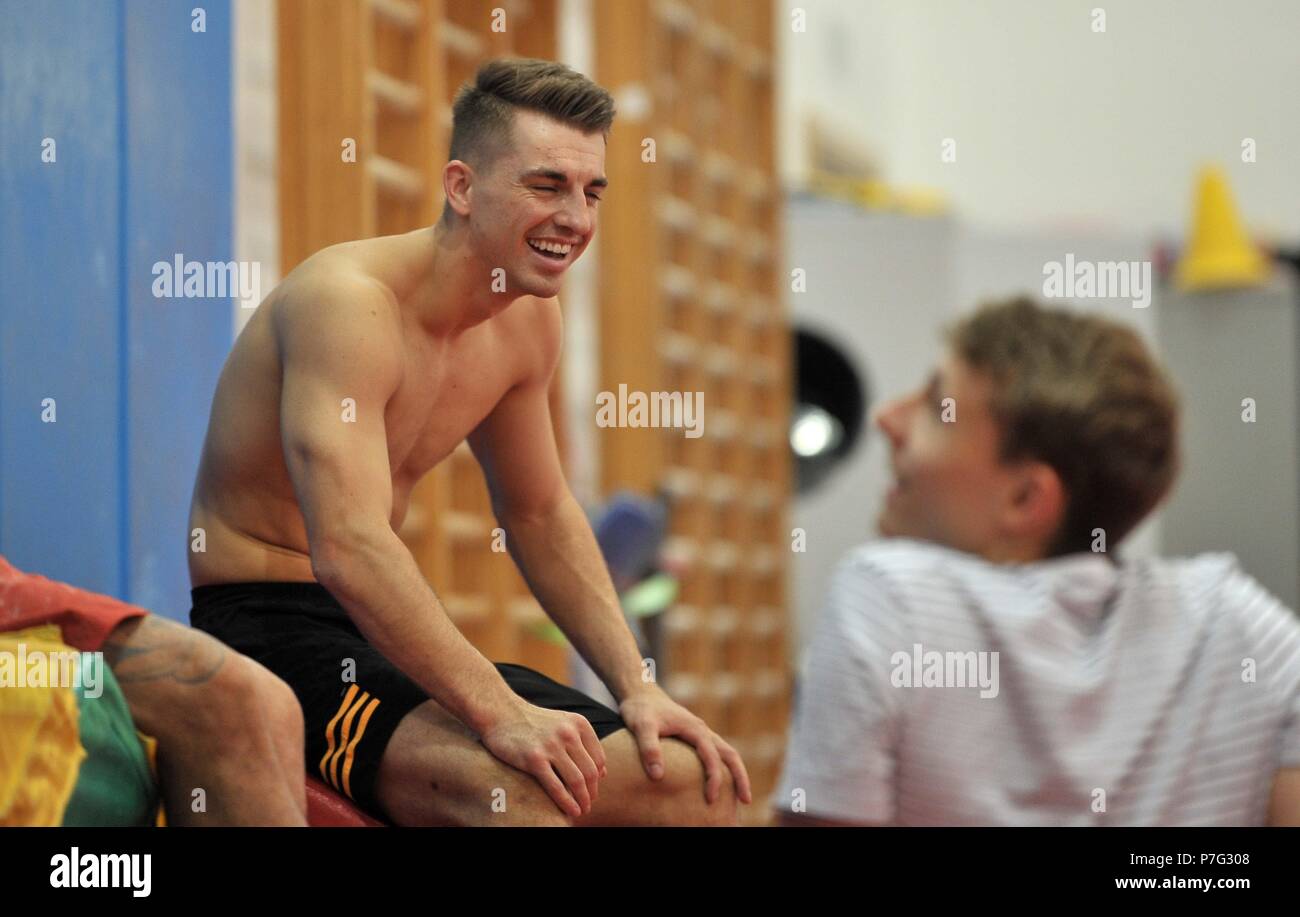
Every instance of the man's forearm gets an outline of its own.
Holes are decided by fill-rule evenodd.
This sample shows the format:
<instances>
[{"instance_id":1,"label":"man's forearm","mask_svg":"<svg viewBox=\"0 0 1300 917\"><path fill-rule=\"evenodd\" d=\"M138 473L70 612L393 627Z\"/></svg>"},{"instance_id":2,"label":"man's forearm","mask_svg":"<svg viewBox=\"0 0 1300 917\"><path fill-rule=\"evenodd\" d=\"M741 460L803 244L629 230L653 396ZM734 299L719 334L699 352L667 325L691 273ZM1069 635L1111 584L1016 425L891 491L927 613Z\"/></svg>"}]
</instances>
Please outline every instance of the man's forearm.
<instances>
[{"instance_id":1,"label":"man's forearm","mask_svg":"<svg viewBox=\"0 0 1300 917\"><path fill-rule=\"evenodd\" d=\"M345 608L368 642L467 726L481 735L516 698L496 669L457 629L399 537L389 529L366 537L355 537L329 551L329 561L319 563L318 578Z\"/></svg>"},{"instance_id":2,"label":"man's forearm","mask_svg":"<svg viewBox=\"0 0 1300 917\"><path fill-rule=\"evenodd\" d=\"M628 627L602 555L583 510L569 493L547 514L529 517L500 516L498 520L506 531L507 546L531 590L548 613L619 701L642 683L640 653Z\"/></svg>"}]
</instances>

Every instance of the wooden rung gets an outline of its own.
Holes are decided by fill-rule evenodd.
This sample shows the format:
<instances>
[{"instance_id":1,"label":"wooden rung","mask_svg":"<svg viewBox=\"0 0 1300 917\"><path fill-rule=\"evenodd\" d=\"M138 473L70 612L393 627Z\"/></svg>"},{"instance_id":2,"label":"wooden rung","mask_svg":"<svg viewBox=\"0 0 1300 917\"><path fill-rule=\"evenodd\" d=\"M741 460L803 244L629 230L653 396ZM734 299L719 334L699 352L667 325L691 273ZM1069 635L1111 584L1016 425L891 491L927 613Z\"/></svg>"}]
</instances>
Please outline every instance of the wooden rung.
<instances>
[{"instance_id":1,"label":"wooden rung","mask_svg":"<svg viewBox=\"0 0 1300 917\"><path fill-rule=\"evenodd\" d=\"M700 558L700 549L698 544L693 538L679 535L673 535L665 539L662 551L663 556L669 565L686 569L693 567Z\"/></svg>"},{"instance_id":2,"label":"wooden rung","mask_svg":"<svg viewBox=\"0 0 1300 917\"><path fill-rule=\"evenodd\" d=\"M736 413L725 409L715 409L711 413L707 431L709 436L724 441L729 441L736 438L741 433L741 424L740 419Z\"/></svg>"},{"instance_id":3,"label":"wooden rung","mask_svg":"<svg viewBox=\"0 0 1300 917\"><path fill-rule=\"evenodd\" d=\"M708 487L707 496L710 501L716 504L725 504L733 501L739 493L740 489L739 483L736 478L724 473L716 473L711 478Z\"/></svg>"},{"instance_id":4,"label":"wooden rung","mask_svg":"<svg viewBox=\"0 0 1300 917\"><path fill-rule=\"evenodd\" d=\"M399 533L402 538L415 540L421 538L428 532L429 514L419 503L413 501L408 504L406 515L401 525Z\"/></svg>"},{"instance_id":5,"label":"wooden rung","mask_svg":"<svg viewBox=\"0 0 1300 917\"><path fill-rule=\"evenodd\" d=\"M458 624L471 623L475 624L488 622L491 615L491 602L486 596L465 594L452 594L441 597L441 601L449 616Z\"/></svg>"},{"instance_id":6,"label":"wooden rung","mask_svg":"<svg viewBox=\"0 0 1300 917\"><path fill-rule=\"evenodd\" d=\"M728 571L735 568L740 558L740 552L735 543L723 540L712 541L709 562L713 569L717 571Z\"/></svg>"},{"instance_id":7,"label":"wooden rung","mask_svg":"<svg viewBox=\"0 0 1300 917\"><path fill-rule=\"evenodd\" d=\"M418 85L395 78L379 70L370 70L367 76L367 83L370 91L381 105L401 114L409 116L418 115L422 109L423 93Z\"/></svg>"},{"instance_id":8,"label":"wooden rung","mask_svg":"<svg viewBox=\"0 0 1300 917\"><path fill-rule=\"evenodd\" d=\"M665 194L660 200L657 212L661 222L672 229L683 232L688 232L693 230L695 222L695 210L690 204L681 198Z\"/></svg>"},{"instance_id":9,"label":"wooden rung","mask_svg":"<svg viewBox=\"0 0 1300 917\"><path fill-rule=\"evenodd\" d=\"M444 48L465 58L474 61L483 56L486 49L483 39L473 31L450 21L442 20L438 26L440 42Z\"/></svg>"},{"instance_id":10,"label":"wooden rung","mask_svg":"<svg viewBox=\"0 0 1300 917\"><path fill-rule=\"evenodd\" d=\"M715 216L710 216L705 219L701 228L700 237L705 244L716 249L723 249L731 247L735 244L736 234L728 221Z\"/></svg>"},{"instance_id":11,"label":"wooden rung","mask_svg":"<svg viewBox=\"0 0 1300 917\"><path fill-rule=\"evenodd\" d=\"M448 538L461 543L481 540L485 541L490 537L493 526L489 520L479 515L459 510L447 510L438 515L438 524L442 531Z\"/></svg>"},{"instance_id":12,"label":"wooden rung","mask_svg":"<svg viewBox=\"0 0 1300 917\"><path fill-rule=\"evenodd\" d=\"M669 30L678 32L689 33L695 24L696 17L693 11L684 3L679 0L660 0L655 6L655 11L659 19Z\"/></svg>"},{"instance_id":13,"label":"wooden rung","mask_svg":"<svg viewBox=\"0 0 1300 917\"><path fill-rule=\"evenodd\" d=\"M664 684L664 690L674 699L683 703L689 703L698 699L702 692L702 684L698 676L689 673L677 672L669 675Z\"/></svg>"},{"instance_id":14,"label":"wooden rung","mask_svg":"<svg viewBox=\"0 0 1300 917\"><path fill-rule=\"evenodd\" d=\"M770 194L771 187L768 179L762 172L756 169L748 171L744 186L746 195L752 201L758 201L765 200Z\"/></svg>"},{"instance_id":15,"label":"wooden rung","mask_svg":"<svg viewBox=\"0 0 1300 917\"><path fill-rule=\"evenodd\" d=\"M704 172L707 180L716 185L728 185L734 182L738 175L737 167L730 157L720 153L713 153L707 157L705 161Z\"/></svg>"},{"instance_id":16,"label":"wooden rung","mask_svg":"<svg viewBox=\"0 0 1300 917\"><path fill-rule=\"evenodd\" d=\"M712 676L711 693L715 699L725 702L730 701L744 694L744 685L742 677L734 673L722 672Z\"/></svg>"},{"instance_id":17,"label":"wooden rung","mask_svg":"<svg viewBox=\"0 0 1300 917\"><path fill-rule=\"evenodd\" d=\"M660 276L660 288L669 298L680 299L690 296L696 290L696 282L691 271L678 265L668 264L663 267Z\"/></svg>"},{"instance_id":18,"label":"wooden rung","mask_svg":"<svg viewBox=\"0 0 1300 917\"><path fill-rule=\"evenodd\" d=\"M510 600L507 604L507 613L513 622L521 626L527 627L546 623L550 620L541 605L534 599L530 597L519 597Z\"/></svg>"},{"instance_id":19,"label":"wooden rung","mask_svg":"<svg viewBox=\"0 0 1300 917\"><path fill-rule=\"evenodd\" d=\"M667 631L673 634L689 634L694 632L698 629L700 621L698 610L694 606L687 604L675 604L664 617L664 626Z\"/></svg>"},{"instance_id":20,"label":"wooden rung","mask_svg":"<svg viewBox=\"0 0 1300 917\"><path fill-rule=\"evenodd\" d=\"M658 346L659 354L671 364L684 365L691 363L696 357L698 346L695 340L687 334L673 331L666 331L660 335Z\"/></svg>"},{"instance_id":21,"label":"wooden rung","mask_svg":"<svg viewBox=\"0 0 1300 917\"><path fill-rule=\"evenodd\" d=\"M670 466L662 475L661 482L663 489L674 498L688 498L698 494L700 487L700 476L698 471L682 466Z\"/></svg>"},{"instance_id":22,"label":"wooden rung","mask_svg":"<svg viewBox=\"0 0 1300 917\"><path fill-rule=\"evenodd\" d=\"M420 24L421 16L419 5L415 0L369 0L369 6L374 15L394 26L407 32L413 32L417 30Z\"/></svg>"},{"instance_id":23,"label":"wooden rung","mask_svg":"<svg viewBox=\"0 0 1300 917\"><path fill-rule=\"evenodd\" d=\"M771 247L765 236L755 231L750 233L749 237L744 246L746 255L751 263L761 262L767 257Z\"/></svg>"},{"instance_id":24,"label":"wooden rung","mask_svg":"<svg viewBox=\"0 0 1300 917\"><path fill-rule=\"evenodd\" d=\"M690 162L694 154L694 146L686 135L676 131L667 130L663 132L659 146L667 159L673 162Z\"/></svg>"},{"instance_id":25,"label":"wooden rung","mask_svg":"<svg viewBox=\"0 0 1300 917\"><path fill-rule=\"evenodd\" d=\"M731 33L714 22L704 22L699 30L701 44L713 55L727 59L734 57L736 47L736 41Z\"/></svg>"},{"instance_id":26,"label":"wooden rung","mask_svg":"<svg viewBox=\"0 0 1300 917\"><path fill-rule=\"evenodd\" d=\"M376 183L380 190L416 202L422 199L425 188L424 180L418 171L384 156L375 155L368 158L367 165Z\"/></svg>"},{"instance_id":27,"label":"wooden rung","mask_svg":"<svg viewBox=\"0 0 1300 917\"><path fill-rule=\"evenodd\" d=\"M729 378L738 374L739 363L733 351L724 345L712 345L705 348L704 366L707 372L718 377Z\"/></svg>"},{"instance_id":28,"label":"wooden rung","mask_svg":"<svg viewBox=\"0 0 1300 917\"><path fill-rule=\"evenodd\" d=\"M738 628L740 618L739 613L735 607L727 605L721 605L715 607L708 625L716 637L726 637L736 632Z\"/></svg>"},{"instance_id":29,"label":"wooden rung","mask_svg":"<svg viewBox=\"0 0 1300 917\"><path fill-rule=\"evenodd\" d=\"M702 300L706 308L715 314L720 315L729 313L735 310L737 303L737 299L734 289L729 285L723 282L714 282L709 285L708 290Z\"/></svg>"}]
</instances>

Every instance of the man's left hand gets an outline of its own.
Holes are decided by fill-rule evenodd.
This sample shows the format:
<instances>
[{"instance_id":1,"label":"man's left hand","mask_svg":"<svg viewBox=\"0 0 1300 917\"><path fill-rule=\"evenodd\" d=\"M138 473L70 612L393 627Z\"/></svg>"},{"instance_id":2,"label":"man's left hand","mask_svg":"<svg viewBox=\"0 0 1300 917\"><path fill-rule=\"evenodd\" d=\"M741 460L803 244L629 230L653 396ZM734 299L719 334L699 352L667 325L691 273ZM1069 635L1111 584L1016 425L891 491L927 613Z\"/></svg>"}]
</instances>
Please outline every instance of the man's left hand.
<instances>
[{"instance_id":1,"label":"man's left hand","mask_svg":"<svg viewBox=\"0 0 1300 917\"><path fill-rule=\"evenodd\" d=\"M748 805L752 800L749 778L742 760L737 751L708 727L703 720L674 701L657 685L651 683L637 689L622 700L619 706L619 713L637 741L643 767L652 780L662 779L664 772L660 738L675 737L693 745L704 767L706 800L710 805L718 798L724 778L724 768L730 770L739 800Z\"/></svg>"}]
</instances>

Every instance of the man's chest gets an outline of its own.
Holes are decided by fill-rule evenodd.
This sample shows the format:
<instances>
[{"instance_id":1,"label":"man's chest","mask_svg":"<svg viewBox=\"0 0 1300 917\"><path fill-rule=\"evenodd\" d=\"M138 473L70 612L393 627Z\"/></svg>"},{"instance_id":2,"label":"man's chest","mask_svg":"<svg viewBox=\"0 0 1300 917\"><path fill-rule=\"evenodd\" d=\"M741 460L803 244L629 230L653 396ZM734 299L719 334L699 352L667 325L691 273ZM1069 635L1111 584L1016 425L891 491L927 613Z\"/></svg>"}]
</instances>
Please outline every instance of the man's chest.
<instances>
[{"instance_id":1,"label":"man's chest","mask_svg":"<svg viewBox=\"0 0 1300 917\"><path fill-rule=\"evenodd\" d=\"M484 334L457 343L432 357L428 351L409 353L407 371L402 385L388 404L385 417L390 463L394 478L417 479L444 459L487 417L500 399L519 377L519 354L515 354L501 335Z\"/></svg>"}]
</instances>

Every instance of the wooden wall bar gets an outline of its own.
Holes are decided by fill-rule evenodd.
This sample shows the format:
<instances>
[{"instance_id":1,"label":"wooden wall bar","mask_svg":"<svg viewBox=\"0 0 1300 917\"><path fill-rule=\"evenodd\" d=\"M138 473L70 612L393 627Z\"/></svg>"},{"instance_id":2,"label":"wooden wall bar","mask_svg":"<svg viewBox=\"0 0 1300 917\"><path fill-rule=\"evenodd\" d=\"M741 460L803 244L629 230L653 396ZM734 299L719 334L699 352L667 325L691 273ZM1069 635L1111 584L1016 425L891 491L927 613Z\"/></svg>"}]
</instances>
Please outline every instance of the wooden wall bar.
<instances>
[{"instance_id":1,"label":"wooden wall bar","mask_svg":"<svg viewBox=\"0 0 1300 917\"><path fill-rule=\"evenodd\" d=\"M601 221L601 390L704 392L704 435L689 439L681 429L601 429L603 489L629 488L648 494L665 487L675 499L668 555L684 570L680 602L664 616L664 658L656 661L664 686L742 751L761 801L774 789L783 752L792 680L786 656L790 473L786 435L790 405L791 343L781 295L780 204L774 157L773 10L770 3L739 0L630 0L596 4L597 79L625 101L610 140L607 168L612 182ZM754 822L767 820L767 806L759 803L749 813ZM645 162L646 140L654 140L654 162Z\"/></svg>"}]
</instances>

